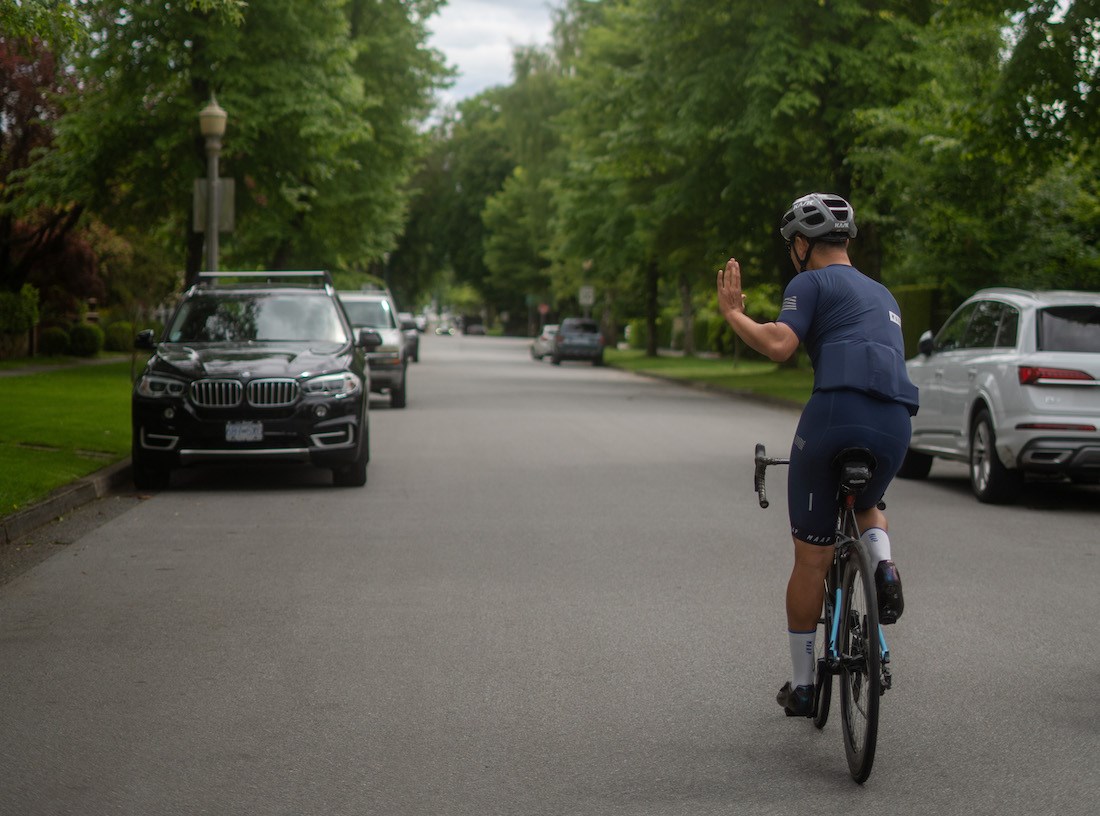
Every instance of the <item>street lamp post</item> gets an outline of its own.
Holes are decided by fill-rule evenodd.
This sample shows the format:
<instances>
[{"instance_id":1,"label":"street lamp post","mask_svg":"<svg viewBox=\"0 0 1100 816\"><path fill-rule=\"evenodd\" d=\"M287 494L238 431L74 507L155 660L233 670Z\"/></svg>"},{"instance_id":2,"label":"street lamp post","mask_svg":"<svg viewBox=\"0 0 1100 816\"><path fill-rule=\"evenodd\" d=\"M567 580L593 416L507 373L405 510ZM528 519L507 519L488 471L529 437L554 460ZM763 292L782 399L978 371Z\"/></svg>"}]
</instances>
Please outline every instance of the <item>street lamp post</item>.
<instances>
[{"instance_id":1,"label":"street lamp post","mask_svg":"<svg viewBox=\"0 0 1100 816\"><path fill-rule=\"evenodd\" d=\"M217 103L212 93L210 101L199 114L200 130L205 139L207 159L206 210L205 238L206 244L207 271L218 271L218 244L220 219L219 206L221 198L219 187L219 169L218 162L222 144L221 140L226 128L227 114Z\"/></svg>"}]
</instances>

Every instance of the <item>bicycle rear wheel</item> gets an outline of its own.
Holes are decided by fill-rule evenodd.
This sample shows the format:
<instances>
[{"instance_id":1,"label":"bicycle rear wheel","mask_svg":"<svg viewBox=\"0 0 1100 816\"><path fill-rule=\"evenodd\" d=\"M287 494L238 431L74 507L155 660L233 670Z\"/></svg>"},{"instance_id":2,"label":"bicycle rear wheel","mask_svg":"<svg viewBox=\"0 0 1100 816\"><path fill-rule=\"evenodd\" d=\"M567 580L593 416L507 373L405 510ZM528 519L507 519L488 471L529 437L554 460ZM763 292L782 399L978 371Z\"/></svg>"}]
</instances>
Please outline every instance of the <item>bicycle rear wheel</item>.
<instances>
[{"instance_id":1,"label":"bicycle rear wheel","mask_svg":"<svg viewBox=\"0 0 1100 816\"><path fill-rule=\"evenodd\" d=\"M881 683L878 606L873 577L868 567L868 560L862 545L853 542L845 569L839 637L842 665L840 677L842 725L846 755L851 775L856 782L863 783L870 775L876 750Z\"/></svg>"},{"instance_id":2,"label":"bicycle rear wheel","mask_svg":"<svg viewBox=\"0 0 1100 816\"><path fill-rule=\"evenodd\" d=\"M831 633L830 629L833 616L832 608L834 603L835 588L830 585L834 582L826 579L822 613L819 623L820 631L815 642L815 705L813 722L817 729L822 729L827 722L830 711L832 684L833 676L827 665L826 660ZM830 570L830 576L834 573Z\"/></svg>"}]
</instances>

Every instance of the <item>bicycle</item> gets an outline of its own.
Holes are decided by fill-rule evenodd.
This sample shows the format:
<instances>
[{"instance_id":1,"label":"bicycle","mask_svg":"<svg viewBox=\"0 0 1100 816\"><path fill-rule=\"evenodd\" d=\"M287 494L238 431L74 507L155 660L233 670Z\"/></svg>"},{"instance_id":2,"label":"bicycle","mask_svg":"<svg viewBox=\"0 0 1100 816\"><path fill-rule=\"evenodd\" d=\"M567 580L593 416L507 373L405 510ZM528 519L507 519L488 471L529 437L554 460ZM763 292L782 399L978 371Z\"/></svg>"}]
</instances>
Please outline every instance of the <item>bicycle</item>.
<instances>
[{"instance_id":1,"label":"bicycle","mask_svg":"<svg viewBox=\"0 0 1100 816\"><path fill-rule=\"evenodd\" d=\"M824 728L829 716L834 675L840 678L842 727L846 757L851 775L861 785L871 774L877 742L880 698L891 686L890 653L879 619L873 564L860 537L854 507L856 498L870 481L876 463L873 454L865 448L849 448L840 452L834 460L838 475L840 503L837 520L833 562L826 577L822 615L818 622L823 628L823 637L815 639L815 669L813 723L819 729ZM765 487L765 471L768 466L789 464L789 458L767 458L764 445L757 444L755 450L755 486L761 508L768 508Z\"/></svg>"}]
</instances>

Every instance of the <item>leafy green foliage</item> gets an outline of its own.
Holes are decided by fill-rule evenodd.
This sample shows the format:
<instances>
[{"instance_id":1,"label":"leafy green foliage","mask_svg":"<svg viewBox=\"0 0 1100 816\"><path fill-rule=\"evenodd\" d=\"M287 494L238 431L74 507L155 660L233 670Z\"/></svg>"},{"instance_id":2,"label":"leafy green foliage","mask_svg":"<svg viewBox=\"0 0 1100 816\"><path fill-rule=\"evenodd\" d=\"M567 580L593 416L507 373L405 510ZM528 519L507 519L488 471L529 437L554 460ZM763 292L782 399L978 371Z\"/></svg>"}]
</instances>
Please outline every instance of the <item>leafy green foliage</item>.
<instances>
[{"instance_id":1,"label":"leafy green foliage","mask_svg":"<svg viewBox=\"0 0 1100 816\"><path fill-rule=\"evenodd\" d=\"M26 283L18 293L0 291L0 333L12 333L29 331L38 321L38 291L32 286Z\"/></svg>"},{"instance_id":2,"label":"leafy green foliage","mask_svg":"<svg viewBox=\"0 0 1100 816\"><path fill-rule=\"evenodd\" d=\"M92 324L78 324L71 329L70 335L69 351L79 357L94 357L103 349L104 341L104 332L99 326Z\"/></svg>"},{"instance_id":3,"label":"leafy green foliage","mask_svg":"<svg viewBox=\"0 0 1100 816\"><path fill-rule=\"evenodd\" d=\"M68 354L70 347L70 334L64 329L57 326L42 329L39 339L39 352L48 357Z\"/></svg>"},{"instance_id":4,"label":"leafy green foliage","mask_svg":"<svg viewBox=\"0 0 1100 816\"><path fill-rule=\"evenodd\" d=\"M102 226L99 249L112 234L116 277L109 287L112 298L140 297L151 304L163 297L165 282L180 283L169 270L194 275L202 262L203 235L192 231L192 187L206 172L204 142L197 130L197 113L214 92L229 115L219 174L237 179L236 231L222 237L223 268L363 268L394 246L405 216L408 179L422 143L416 122L429 111L432 90L445 78L441 55L426 47L426 20L440 8L441 0L269 0L263 3L217 0L156 4L108 0L83 6L80 19L89 36L63 43L76 89L62 97L51 146L9 189L14 214L24 217L44 209L92 214Z\"/></svg>"}]
</instances>

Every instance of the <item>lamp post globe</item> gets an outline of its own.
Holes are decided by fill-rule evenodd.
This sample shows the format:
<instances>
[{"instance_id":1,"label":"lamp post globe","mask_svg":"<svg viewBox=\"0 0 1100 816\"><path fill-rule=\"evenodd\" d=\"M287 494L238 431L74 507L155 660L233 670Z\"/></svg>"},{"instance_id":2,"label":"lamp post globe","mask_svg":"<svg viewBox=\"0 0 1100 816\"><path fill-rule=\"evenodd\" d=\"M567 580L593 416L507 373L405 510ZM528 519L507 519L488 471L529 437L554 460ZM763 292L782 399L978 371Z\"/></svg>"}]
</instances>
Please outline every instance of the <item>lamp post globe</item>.
<instances>
[{"instance_id":1,"label":"lamp post globe","mask_svg":"<svg viewBox=\"0 0 1100 816\"><path fill-rule=\"evenodd\" d=\"M205 234L207 271L218 271L218 232L220 220L219 206L221 201L218 162L221 150L221 139L225 132L228 115L226 111L220 107L212 93L209 103L199 114L200 132L205 138L205 145L207 157L206 212Z\"/></svg>"}]
</instances>

